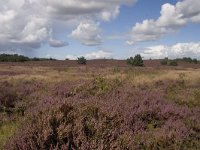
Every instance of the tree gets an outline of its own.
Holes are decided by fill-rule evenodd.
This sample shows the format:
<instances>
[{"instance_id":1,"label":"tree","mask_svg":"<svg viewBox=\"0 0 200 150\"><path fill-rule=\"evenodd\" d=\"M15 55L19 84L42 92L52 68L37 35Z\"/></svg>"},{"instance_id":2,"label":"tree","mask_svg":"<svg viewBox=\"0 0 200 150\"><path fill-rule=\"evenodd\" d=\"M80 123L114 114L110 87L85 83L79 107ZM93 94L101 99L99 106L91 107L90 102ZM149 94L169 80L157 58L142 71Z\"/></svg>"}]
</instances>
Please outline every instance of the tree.
<instances>
[{"instance_id":1,"label":"tree","mask_svg":"<svg viewBox=\"0 0 200 150\"><path fill-rule=\"evenodd\" d=\"M127 59L127 63L133 66L138 66L143 67L144 66L142 58L140 54L136 54L138 55L135 55L134 59L133 57L131 57Z\"/></svg>"},{"instance_id":2,"label":"tree","mask_svg":"<svg viewBox=\"0 0 200 150\"><path fill-rule=\"evenodd\" d=\"M86 61L85 57L81 56L83 57L79 57L77 60L78 64L86 64L87 60Z\"/></svg>"},{"instance_id":3,"label":"tree","mask_svg":"<svg viewBox=\"0 0 200 150\"><path fill-rule=\"evenodd\" d=\"M0 54L0 61L3 62L20 62L29 61L30 59L29 58L22 55L14 54Z\"/></svg>"}]
</instances>

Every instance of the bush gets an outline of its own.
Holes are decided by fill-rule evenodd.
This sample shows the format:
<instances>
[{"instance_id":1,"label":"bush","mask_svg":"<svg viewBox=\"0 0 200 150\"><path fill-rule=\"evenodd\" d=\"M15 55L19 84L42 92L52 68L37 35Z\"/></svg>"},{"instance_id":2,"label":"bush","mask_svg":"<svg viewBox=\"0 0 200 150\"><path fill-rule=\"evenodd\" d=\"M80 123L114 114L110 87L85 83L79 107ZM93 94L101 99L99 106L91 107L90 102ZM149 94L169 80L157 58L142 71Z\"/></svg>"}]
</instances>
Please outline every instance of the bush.
<instances>
[{"instance_id":1,"label":"bush","mask_svg":"<svg viewBox=\"0 0 200 150\"><path fill-rule=\"evenodd\" d=\"M168 60L166 59L164 59L160 61L161 65L167 65L168 64Z\"/></svg>"},{"instance_id":2,"label":"bush","mask_svg":"<svg viewBox=\"0 0 200 150\"><path fill-rule=\"evenodd\" d=\"M141 55L137 54L134 58L132 57L131 57L127 59L127 63L133 66L142 66L140 67L144 66L143 61Z\"/></svg>"},{"instance_id":3,"label":"bush","mask_svg":"<svg viewBox=\"0 0 200 150\"><path fill-rule=\"evenodd\" d=\"M197 64L198 62L199 61L195 58L193 59L189 57L182 57L184 58L179 58L176 60L180 61L184 61L185 62Z\"/></svg>"},{"instance_id":4,"label":"bush","mask_svg":"<svg viewBox=\"0 0 200 150\"><path fill-rule=\"evenodd\" d=\"M40 61L40 58L35 57L31 60L34 61Z\"/></svg>"},{"instance_id":5,"label":"bush","mask_svg":"<svg viewBox=\"0 0 200 150\"><path fill-rule=\"evenodd\" d=\"M2 109L1 107L10 108L14 108L15 104L16 100L17 102L18 96L16 90L12 85L6 82L2 82L4 83L0 83L1 84L0 89L0 110Z\"/></svg>"},{"instance_id":6,"label":"bush","mask_svg":"<svg viewBox=\"0 0 200 150\"><path fill-rule=\"evenodd\" d=\"M87 60L83 57L79 57L77 60L78 64L86 64Z\"/></svg>"},{"instance_id":7,"label":"bush","mask_svg":"<svg viewBox=\"0 0 200 150\"><path fill-rule=\"evenodd\" d=\"M176 60L174 60L170 62L169 65L170 66L178 66L178 64Z\"/></svg>"},{"instance_id":8,"label":"bush","mask_svg":"<svg viewBox=\"0 0 200 150\"><path fill-rule=\"evenodd\" d=\"M100 111L98 107L92 106L75 106L68 104L63 104L54 110L42 112L33 116L26 125L16 137L10 144L6 149L67 149L96 149L103 146L103 149L114 149L114 147L117 143L117 141L113 141L113 139L119 138L119 134L114 131L120 131L120 125L121 120L115 116L111 117L109 115L105 115L102 111Z\"/></svg>"},{"instance_id":9,"label":"bush","mask_svg":"<svg viewBox=\"0 0 200 150\"><path fill-rule=\"evenodd\" d=\"M193 62L192 58L188 57L183 57L183 59L182 60L186 62L192 63Z\"/></svg>"},{"instance_id":10,"label":"bush","mask_svg":"<svg viewBox=\"0 0 200 150\"><path fill-rule=\"evenodd\" d=\"M198 64L198 60L197 59L193 59L193 63L196 64Z\"/></svg>"}]
</instances>

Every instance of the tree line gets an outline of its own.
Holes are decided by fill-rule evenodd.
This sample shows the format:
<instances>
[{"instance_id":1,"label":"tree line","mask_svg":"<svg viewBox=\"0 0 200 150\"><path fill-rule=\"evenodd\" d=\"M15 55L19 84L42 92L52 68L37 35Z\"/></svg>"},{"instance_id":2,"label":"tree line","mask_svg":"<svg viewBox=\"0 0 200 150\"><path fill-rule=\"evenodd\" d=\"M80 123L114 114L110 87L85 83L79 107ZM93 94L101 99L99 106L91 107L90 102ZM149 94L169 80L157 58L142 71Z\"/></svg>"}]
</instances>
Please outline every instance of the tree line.
<instances>
[{"instance_id":1,"label":"tree line","mask_svg":"<svg viewBox=\"0 0 200 150\"><path fill-rule=\"evenodd\" d=\"M0 54L0 62L19 62L34 61L54 61L57 59L49 58L41 58L33 57L35 58L30 58L26 56L15 54Z\"/></svg>"}]
</instances>

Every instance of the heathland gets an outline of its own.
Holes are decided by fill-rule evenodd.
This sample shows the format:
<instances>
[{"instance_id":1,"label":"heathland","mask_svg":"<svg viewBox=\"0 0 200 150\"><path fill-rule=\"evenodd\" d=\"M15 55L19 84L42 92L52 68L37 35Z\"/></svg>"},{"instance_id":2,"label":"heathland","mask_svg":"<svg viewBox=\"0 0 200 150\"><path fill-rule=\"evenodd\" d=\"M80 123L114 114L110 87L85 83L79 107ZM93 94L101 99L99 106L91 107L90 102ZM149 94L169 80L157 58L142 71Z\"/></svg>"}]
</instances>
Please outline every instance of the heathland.
<instances>
[{"instance_id":1,"label":"heathland","mask_svg":"<svg viewBox=\"0 0 200 150\"><path fill-rule=\"evenodd\" d=\"M139 67L127 66L126 61L110 60L92 60L87 62L87 65L78 65L76 61L39 61L17 62L0 62L0 149L12 150L25 149L29 150L42 149L100 149L104 150L111 149L127 150L138 149L167 149L181 150L196 149L200 149L200 64L195 64L184 62L178 62L178 66L162 66L158 60L149 60L144 62L144 67Z\"/></svg>"}]
</instances>

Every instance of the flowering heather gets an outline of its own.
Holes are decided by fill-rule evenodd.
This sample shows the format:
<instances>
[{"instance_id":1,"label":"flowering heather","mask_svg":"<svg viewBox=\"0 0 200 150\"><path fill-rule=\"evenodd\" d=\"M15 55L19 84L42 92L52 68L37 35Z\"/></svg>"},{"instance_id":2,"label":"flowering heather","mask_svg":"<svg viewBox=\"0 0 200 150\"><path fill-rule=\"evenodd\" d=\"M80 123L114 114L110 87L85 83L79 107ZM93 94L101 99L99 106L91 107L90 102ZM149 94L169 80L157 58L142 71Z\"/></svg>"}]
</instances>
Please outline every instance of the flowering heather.
<instances>
[{"instance_id":1,"label":"flowering heather","mask_svg":"<svg viewBox=\"0 0 200 150\"><path fill-rule=\"evenodd\" d=\"M167 148L176 149L199 148L198 140L199 140L200 120L196 110L192 110L185 106L180 106L163 98L162 90L155 91L149 90L142 90L139 88L135 88L131 85L125 84L105 93L104 96L94 95L80 99L81 92L80 94L68 96L67 98L58 98L53 94L54 96L45 97L39 104L41 107L38 106L35 111L30 113L24 126L6 146L6 149L87 149L169 149ZM187 120L193 120L191 122Z\"/></svg>"},{"instance_id":2,"label":"flowering heather","mask_svg":"<svg viewBox=\"0 0 200 150\"><path fill-rule=\"evenodd\" d=\"M155 150L162 149L182 150L193 149L200 149L200 85L199 74L197 70L193 71L167 70L157 70L153 68L117 68L114 72L112 68L92 68L88 67L87 70L78 68L74 68L62 72L63 66L57 70L55 65L53 68L42 68L49 71L42 71L33 67L36 77L27 75L10 78L0 80L0 134L0 140L2 136L4 141L0 143L0 149L11 150L24 150L47 149L55 150L78 149L103 149L101 150L114 149L120 150L145 149ZM166 77L169 73L172 77ZM190 77L191 73L194 77L194 79ZM71 77L76 74L76 78ZM18 130L8 130L13 128Z\"/></svg>"}]
</instances>

